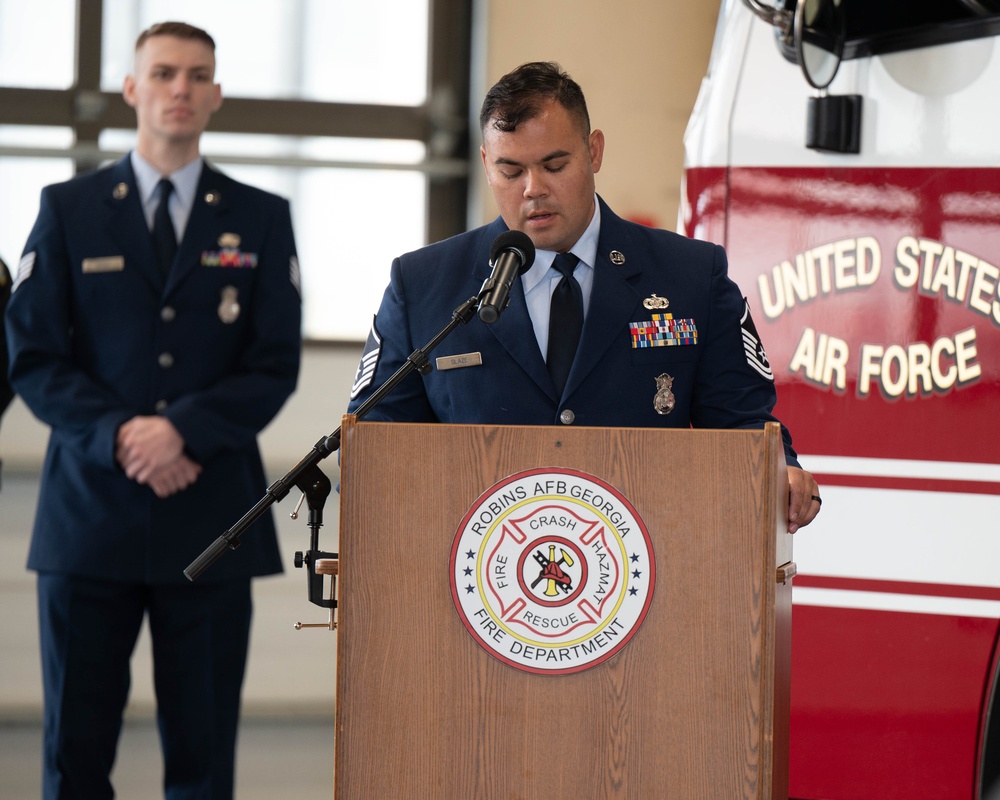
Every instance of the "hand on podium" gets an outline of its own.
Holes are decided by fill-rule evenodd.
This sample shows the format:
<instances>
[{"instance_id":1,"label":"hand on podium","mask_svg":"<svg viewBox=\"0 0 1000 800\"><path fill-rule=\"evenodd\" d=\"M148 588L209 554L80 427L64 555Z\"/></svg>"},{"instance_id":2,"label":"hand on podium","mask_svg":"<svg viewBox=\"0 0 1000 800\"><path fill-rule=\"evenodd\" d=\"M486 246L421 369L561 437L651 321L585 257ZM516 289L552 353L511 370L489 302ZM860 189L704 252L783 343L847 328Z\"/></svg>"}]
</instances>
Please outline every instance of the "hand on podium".
<instances>
[{"instance_id":1,"label":"hand on podium","mask_svg":"<svg viewBox=\"0 0 1000 800\"><path fill-rule=\"evenodd\" d=\"M820 498L818 485L812 474L796 467L788 466L789 485L788 532L793 534L800 528L805 526L812 522L819 512L822 502Z\"/></svg>"}]
</instances>

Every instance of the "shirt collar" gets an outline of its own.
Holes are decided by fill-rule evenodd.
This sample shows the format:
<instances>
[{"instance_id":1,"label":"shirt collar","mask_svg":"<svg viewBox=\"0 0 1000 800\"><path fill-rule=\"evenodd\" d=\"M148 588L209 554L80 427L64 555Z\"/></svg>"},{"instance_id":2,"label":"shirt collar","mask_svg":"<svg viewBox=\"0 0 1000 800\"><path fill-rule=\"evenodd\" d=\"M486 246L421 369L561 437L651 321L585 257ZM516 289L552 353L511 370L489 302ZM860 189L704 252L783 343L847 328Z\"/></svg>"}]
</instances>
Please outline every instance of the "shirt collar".
<instances>
[{"instance_id":1,"label":"shirt collar","mask_svg":"<svg viewBox=\"0 0 1000 800\"><path fill-rule=\"evenodd\" d=\"M581 264L591 268L595 268L601 217L600 204L595 193L594 200L595 211L588 226L575 244L568 250L578 257ZM524 291L528 292L544 279L555 259L556 251L536 250L536 256L533 265L522 277Z\"/></svg>"},{"instance_id":2,"label":"shirt collar","mask_svg":"<svg viewBox=\"0 0 1000 800\"><path fill-rule=\"evenodd\" d=\"M173 173L165 176L133 150L130 155L132 168L135 175L137 187L144 206L149 205L152 201L158 183L161 177L168 177L174 183L174 192L181 207L190 209L193 205L202 166L203 159L199 157Z\"/></svg>"}]
</instances>

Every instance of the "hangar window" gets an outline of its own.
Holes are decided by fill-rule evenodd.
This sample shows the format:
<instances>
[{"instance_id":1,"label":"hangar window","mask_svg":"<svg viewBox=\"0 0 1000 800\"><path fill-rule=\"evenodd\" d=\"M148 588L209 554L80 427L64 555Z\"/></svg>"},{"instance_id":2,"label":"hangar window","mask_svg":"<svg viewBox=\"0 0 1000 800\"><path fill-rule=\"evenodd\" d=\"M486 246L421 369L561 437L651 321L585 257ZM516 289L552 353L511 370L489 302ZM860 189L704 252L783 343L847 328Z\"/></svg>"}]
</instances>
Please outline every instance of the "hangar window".
<instances>
[{"instance_id":1,"label":"hangar window","mask_svg":"<svg viewBox=\"0 0 1000 800\"><path fill-rule=\"evenodd\" d=\"M121 157L134 143L134 113L121 98L121 83L131 66L132 49L137 32L160 20L180 19L205 28L216 40L224 102L201 143L204 156L233 176L290 198L304 290L306 340L363 341L387 278L391 257L465 229L468 188L469 90L471 0L373 0L352 4L313 0L268 0L248 6L239 0L52 0L43 3L0 0L0 177L5 225L0 226L0 257L15 266L35 216L41 186Z\"/></svg>"}]
</instances>

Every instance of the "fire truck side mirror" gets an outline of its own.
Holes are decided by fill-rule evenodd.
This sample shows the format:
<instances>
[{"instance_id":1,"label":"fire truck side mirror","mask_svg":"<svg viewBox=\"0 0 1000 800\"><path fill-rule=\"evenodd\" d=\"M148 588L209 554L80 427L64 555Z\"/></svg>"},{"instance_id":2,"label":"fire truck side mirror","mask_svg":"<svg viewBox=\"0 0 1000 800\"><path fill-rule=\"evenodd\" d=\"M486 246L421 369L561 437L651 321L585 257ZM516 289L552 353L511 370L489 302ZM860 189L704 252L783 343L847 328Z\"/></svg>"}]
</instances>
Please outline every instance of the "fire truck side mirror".
<instances>
[{"instance_id":1,"label":"fire truck side mirror","mask_svg":"<svg viewBox=\"0 0 1000 800\"><path fill-rule=\"evenodd\" d=\"M776 44L784 57L800 66L808 83L816 89L823 90L831 83L837 72L842 59L846 33L844 4L847 0L776 0L772 7L759 0L743 0L744 4L757 16L774 27Z\"/></svg>"},{"instance_id":2,"label":"fire truck side mirror","mask_svg":"<svg viewBox=\"0 0 1000 800\"><path fill-rule=\"evenodd\" d=\"M825 90L835 77L842 59L845 39L844 0L799 0L795 9L793 21L793 39L797 60L808 83L816 89Z\"/></svg>"}]
</instances>

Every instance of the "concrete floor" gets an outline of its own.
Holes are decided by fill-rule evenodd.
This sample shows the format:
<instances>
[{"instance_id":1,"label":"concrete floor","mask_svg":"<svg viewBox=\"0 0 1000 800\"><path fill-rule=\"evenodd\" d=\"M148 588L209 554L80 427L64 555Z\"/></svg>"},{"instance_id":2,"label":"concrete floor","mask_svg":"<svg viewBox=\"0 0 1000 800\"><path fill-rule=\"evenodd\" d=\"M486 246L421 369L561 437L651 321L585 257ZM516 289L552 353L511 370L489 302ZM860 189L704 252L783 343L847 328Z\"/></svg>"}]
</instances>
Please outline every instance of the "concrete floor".
<instances>
[{"instance_id":1,"label":"concrete floor","mask_svg":"<svg viewBox=\"0 0 1000 800\"><path fill-rule=\"evenodd\" d=\"M308 602L304 571L292 567L294 552L309 548L309 532L303 519L293 522L288 517L298 498L290 496L274 508L286 574L256 581L254 590L255 614L244 696L244 713L238 752L237 797L241 800L271 800L278 797L295 797L304 800L333 797L334 708L336 635L326 630L294 630L294 622L324 622L328 612ZM40 795L42 712L34 575L24 568L38 489L38 475L4 467L0 492L0 749L0 799L5 800L36 800ZM133 687L113 779L118 797L128 800L154 800L163 795L160 786L162 767L155 724L148 637L144 628L133 657ZM335 495L327 502L321 548L336 551L337 504Z\"/></svg>"},{"instance_id":2,"label":"concrete floor","mask_svg":"<svg viewBox=\"0 0 1000 800\"><path fill-rule=\"evenodd\" d=\"M307 800L333 797L333 720L273 719L248 717L241 730L237 768L236 797L240 800L273 800L286 797ZM112 778L117 798L140 800L162 797L160 784L162 769L157 732L151 719L127 722L120 742L118 758ZM40 748L42 733L41 726L34 722L0 722L0 796L5 800L37 800L40 796Z\"/></svg>"}]
</instances>

